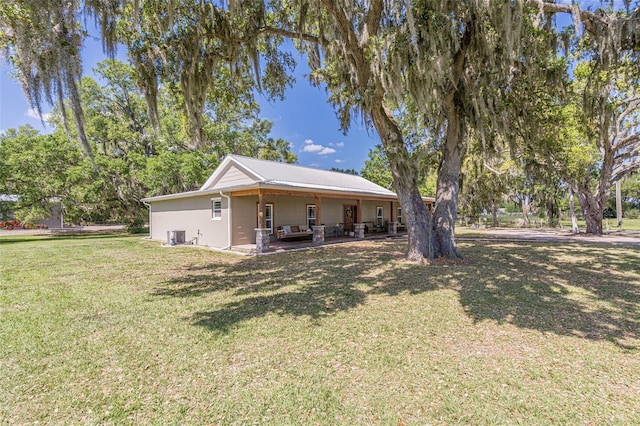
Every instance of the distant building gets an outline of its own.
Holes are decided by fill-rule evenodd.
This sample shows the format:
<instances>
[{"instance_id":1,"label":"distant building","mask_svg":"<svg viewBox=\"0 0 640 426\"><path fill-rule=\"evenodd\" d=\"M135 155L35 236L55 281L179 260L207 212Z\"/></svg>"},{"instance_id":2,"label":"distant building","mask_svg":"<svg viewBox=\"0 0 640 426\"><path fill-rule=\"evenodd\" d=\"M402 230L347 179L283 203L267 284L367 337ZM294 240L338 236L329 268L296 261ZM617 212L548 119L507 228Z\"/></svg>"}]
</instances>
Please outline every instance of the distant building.
<instances>
[{"instance_id":1,"label":"distant building","mask_svg":"<svg viewBox=\"0 0 640 426\"><path fill-rule=\"evenodd\" d=\"M12 194L0 194L0 220L6 221L7 220L22 220L24 219L15 216L15 206L18 202L21 196ZM57 203L52 208L49 216L31 222L44 225L48 228L60 228L64 227L64 221L63 210L59 198L49 200Z\"/></svg>"}]
</instances>

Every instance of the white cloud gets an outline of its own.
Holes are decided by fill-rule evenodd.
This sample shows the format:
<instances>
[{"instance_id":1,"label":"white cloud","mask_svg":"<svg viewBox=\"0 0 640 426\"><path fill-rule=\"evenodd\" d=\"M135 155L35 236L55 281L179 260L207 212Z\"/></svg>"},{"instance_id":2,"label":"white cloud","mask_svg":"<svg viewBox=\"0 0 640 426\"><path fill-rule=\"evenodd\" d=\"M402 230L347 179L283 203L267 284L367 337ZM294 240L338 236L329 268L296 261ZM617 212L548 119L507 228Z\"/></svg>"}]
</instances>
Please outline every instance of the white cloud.
<instances>
[{"instance_id":1,"label":"white cloud","mask_svg":"<svg viewBox=\"0 0 640 426\"><path fill-rule=\"evenodd\" d=\"M337 159L336 159L335 162L338 163L343 163L347 160Z\"/></svg>"},{"instance_id":2,"label":"white cloud","mask_svg":"<svg viewBox=\"0 0 640 426\"><path fill-rule=\"evenodd\" d=\"M25 116L39 120L41 119L41 118L38 113L34 108L30 108L25 112ZM42 115L42 119L46 122L48 122L51 117L51 113L43 113Z\"/></svg>"},{"instance_id":3,"label":"white cloud","mask_svg":"<svg viewBox=\"0 0 640 426\"><path fill-rule=\"evenodd\" d=\"M336 143L329 143L330 146L334 146L340 148L344 147L345 146L344 142L340 142Z\"/></svg>"},{"instance_id":4,"label":"white cloud","mask_svg":"<svg viewBox=\"0 0 640 426\"><path fill-rule=\"evenodd\" d=\"M315 144L313 140L309 139L304 141L305 145L301 148L303 152L315 153L319 155L326 155L331 154L337 151L333 148L327 147L320 144Z\"/></svg>"}]
</instances>

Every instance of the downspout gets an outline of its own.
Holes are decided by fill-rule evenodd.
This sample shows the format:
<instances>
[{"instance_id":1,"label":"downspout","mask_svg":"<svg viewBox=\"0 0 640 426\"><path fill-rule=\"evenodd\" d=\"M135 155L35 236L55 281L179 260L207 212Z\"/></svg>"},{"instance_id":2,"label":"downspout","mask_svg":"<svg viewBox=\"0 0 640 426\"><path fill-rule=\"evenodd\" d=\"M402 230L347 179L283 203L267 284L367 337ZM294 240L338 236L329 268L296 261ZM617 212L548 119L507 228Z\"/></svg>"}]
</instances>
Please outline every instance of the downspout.
<instances>
[{"instance_id":1,"label":"downspout","mask_svg":"<svg viewBox=\"0 0 640 426\"><path fill-rule=\"evenodd\" d=\"M225 198L227 199L228 211L228 216L227 223L228 221L227 240L228 244L227 246L222 248L222 250L227 250L231 248L232 244L232 216L231 201L231 197L226 195L221 191L219 191L220 196Z\"/></svg>"}]
</instances>

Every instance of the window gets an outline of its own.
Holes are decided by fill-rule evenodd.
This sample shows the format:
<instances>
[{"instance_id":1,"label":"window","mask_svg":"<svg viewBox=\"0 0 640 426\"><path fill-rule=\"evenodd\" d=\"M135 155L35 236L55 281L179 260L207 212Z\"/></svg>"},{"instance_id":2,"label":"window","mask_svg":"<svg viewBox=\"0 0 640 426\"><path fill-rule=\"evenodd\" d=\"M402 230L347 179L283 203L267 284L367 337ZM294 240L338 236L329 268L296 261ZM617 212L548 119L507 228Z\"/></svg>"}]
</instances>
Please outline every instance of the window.
<instances>
[{"instance_id":1,"label":"window","mask_svg":"<svg viewBox=\"0 0 640 426\"><path fill-rule=\"evenodd\" d=\"M382 226L384 223L384 210L382 206L377 206L376 209L377 226Z\"/></svg>"},{"instance_id":2,"label":"window","mask_svg":"<svg viewBox=\"0 0 640 426\"><path fill-rule=\"evenodd\" d=\"M316 205L312 204L308 204L310 205L307 205L307 223L308 229L312 229L313 226L316 226Z\"/></svg>"},{"instance_id":3,"label":"window","mask_svg":"<svg viewBox=\"0 0 640 426\"><path fill-rule=\"evenodd\" d=\"M397 207L397 211L396 218L397 223L402 224L402 211L401 207Z\"/></svg>"},{"instance_id":4,"label":"window","mask_svg":"<svg viewBox=\"0 0 640 426\"><path fill-rule=\"evenodd\" d=\"M221 198L216 198L212 199L212 219L215 220L221 220L222 218L222 202Z\"/></svg>"},{"instance_id":5,"label":"window","mask_svg":"<svg viewBox=\"0 0 640 426\"><path fill-rule=\"evenodd\" d=\"M273 204L269 203L265 205L265 227L270 230L269 234L273 234L273 210L274 212Z\"/></svg>"}]
</instances>

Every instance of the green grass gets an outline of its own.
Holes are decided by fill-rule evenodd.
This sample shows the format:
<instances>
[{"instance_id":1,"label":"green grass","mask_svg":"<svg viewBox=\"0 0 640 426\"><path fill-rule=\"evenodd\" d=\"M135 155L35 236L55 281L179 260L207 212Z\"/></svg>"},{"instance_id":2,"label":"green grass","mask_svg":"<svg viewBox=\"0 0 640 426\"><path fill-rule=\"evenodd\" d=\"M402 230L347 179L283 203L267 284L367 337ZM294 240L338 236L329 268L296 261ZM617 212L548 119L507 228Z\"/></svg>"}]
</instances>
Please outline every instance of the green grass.
<instances>
[{"instance_id":1,"label":"green grass","mask_svg":"<svg viewBox=\"0 0 640 426\"><path fill-rule=\"evenodd\" d=\"M421 265L402 261L403 243L367 242L259 257L239 257L193 248L164 248L138 237L85 236L77 237L0 238L0 423L14 424L392 424L640 424L640 247L490 242L466 242L460 245L466 259Z\"/></svg>"}]
</instances>

